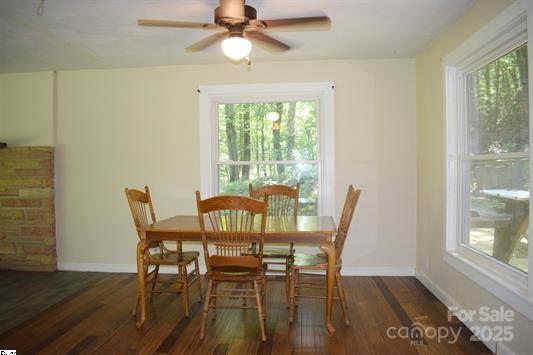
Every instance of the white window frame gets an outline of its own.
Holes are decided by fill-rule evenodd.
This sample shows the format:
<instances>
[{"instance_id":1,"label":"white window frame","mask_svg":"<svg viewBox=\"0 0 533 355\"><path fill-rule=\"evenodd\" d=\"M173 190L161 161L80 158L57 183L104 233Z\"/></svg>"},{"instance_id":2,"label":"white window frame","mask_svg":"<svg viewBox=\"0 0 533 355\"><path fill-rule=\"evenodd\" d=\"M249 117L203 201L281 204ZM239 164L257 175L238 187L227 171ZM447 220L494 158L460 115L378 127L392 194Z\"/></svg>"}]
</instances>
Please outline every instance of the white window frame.
<instances>
[{"instance_id":1,"label":"white window frame","mask_svg":"<svg viewBox=\"0 0 533 355\"><path fill-rule=\"evenodd\" d=\"M201 192L203 196L214 196L218 190L217 186L218 142L218 104L230 102L247 103L260 102L317 101L318 137L318 166L319 171L318 214L334 216L335 209L334 168L335 159L334 122L334 84L330 82L315 82L311 83L287 83L265 84L221 85L200 86L199 114L200 120L200 160Z\"/></svg>"},{"instance_id":2,"label":"white window frame","mask_svg":"<svg viewBox=\"0 0 533 355\"><path fill-rule=\"evenodd\" d=\"M462 137L466 132L466 76L528 41L529 89L529 120L530 134L529 145L533 149L533 84L533 72L532 67L533 49L532 33L531 16L527 16L528 10L531 15L533 6L522 0L518 0L497 16L485 26L465 41L443 60L443 70L445 87L446 179L446 217L446 234L443 257L447 263L533 321L533 243L531 236L533 229L533 212L530 195L530 229L528 256L528 275L491 257L462 244L462 234L465 211L469 211L468 201L461 201L460 196L465 184L460 179L460 161L466 159L463 155L466 150L465 141ZM530 186L533 186L533 168L532 149L528 152L503 154L508 158L525 156L529 158Z\"/></svg>"}]
</instances>

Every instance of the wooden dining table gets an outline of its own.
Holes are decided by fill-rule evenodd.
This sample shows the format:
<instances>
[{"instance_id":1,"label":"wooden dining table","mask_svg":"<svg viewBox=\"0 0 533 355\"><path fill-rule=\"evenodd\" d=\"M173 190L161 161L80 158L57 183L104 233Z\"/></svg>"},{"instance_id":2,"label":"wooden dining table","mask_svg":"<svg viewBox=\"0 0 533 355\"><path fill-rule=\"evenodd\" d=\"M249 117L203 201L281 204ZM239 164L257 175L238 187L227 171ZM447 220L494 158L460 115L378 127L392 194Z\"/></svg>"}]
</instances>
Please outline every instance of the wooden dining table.
<instances>
[{"instance_id":1,"label":"wooden dining table","mask_svg":"<svg viewBox=\"0 0 533 355\"><path fill-rule=\"evenodd\" d=\"M284 243L307 244L319 246L328 258L326 297L326 314L327 330L330 335L334 333L335 329L332 323L332 306L336 259L335 247L331 240L336 231L334 220L329 216L268 216L264 238L265 244L272 243ZM145 278L144 269L144 253L153 241L192 241L201 242L202 239L199 222L197 215L177 215L146 226L140 230L141 239L137 247L137 263L140 309L140 315L136 325L139 330L143 326L146 314ZM206 230L207 239L210 239L210 231ZM253 229L259 231L259 222Z\"/></svg>"}]
</instances>

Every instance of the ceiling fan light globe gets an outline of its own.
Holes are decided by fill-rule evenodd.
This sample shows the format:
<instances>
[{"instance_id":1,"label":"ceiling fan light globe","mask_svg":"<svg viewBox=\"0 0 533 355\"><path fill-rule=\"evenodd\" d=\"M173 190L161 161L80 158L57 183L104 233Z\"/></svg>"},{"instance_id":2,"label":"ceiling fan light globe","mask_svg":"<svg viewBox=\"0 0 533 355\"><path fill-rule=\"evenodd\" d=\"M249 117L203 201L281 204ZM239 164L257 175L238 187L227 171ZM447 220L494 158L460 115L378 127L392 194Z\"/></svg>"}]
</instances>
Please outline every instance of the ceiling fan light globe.
<instances>
[{"instance_id":1,"label":"ceiling fan light globe","mask_svg":"<svg viewBox=\"0 0 533 355\"><path fill-rule=\"evenodd\" d=\"M221 47L223 54L230 59L234 61L238 61L243 59L249 56L250 52L251 52L252 46L249 40L241 37L229 37L222 42Z\"/></svg>"}]
</instances>

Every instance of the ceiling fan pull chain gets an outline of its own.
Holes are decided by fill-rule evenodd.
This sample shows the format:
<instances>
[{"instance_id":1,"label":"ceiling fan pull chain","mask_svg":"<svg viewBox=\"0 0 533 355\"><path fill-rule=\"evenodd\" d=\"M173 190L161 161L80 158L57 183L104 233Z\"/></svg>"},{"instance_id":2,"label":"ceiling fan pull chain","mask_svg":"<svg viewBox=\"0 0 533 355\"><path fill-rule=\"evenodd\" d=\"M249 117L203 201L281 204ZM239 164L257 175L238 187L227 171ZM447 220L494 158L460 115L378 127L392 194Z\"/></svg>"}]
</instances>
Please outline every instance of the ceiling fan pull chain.
<instances>
[{"instance_id":1,"label":"ceiling fan pull chain","mask_svg":"<svg viewBox=\"0 0 533 355\"><path fill-rule=\"evenodd\" d=\"M247 66L247 70L250 71L251 71L251 61L249 57L246 57Z\"/></svg>"}]
</instances>

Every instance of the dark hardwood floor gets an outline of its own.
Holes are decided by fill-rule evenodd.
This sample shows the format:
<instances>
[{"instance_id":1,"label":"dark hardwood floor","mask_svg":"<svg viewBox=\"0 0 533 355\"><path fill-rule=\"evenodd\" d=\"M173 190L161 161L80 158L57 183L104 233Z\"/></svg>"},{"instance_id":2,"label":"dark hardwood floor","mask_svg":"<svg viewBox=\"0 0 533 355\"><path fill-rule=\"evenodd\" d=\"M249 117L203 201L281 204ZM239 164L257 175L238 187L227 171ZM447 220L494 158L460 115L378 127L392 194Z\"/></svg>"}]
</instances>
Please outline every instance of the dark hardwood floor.
<instances>
[{"instance_id":1,"label":"dark hardwood floor","mask_svg":"<svg viewBox=\"0 0 533 355\"><path fill-rule=\"evenodd\" d=\"M266 330L268 341L260 342L256 310L218 309L216 321L209 320L205 340L199 340L201 309L195 289L191 290L191 309L189 319L184 318L181 296L166 294L155 296L148 306L147 320L142 331L136 329L130 313L136 296L136 277L132 274L113 274L70 272L44 273L30 273L1 270L0 275L0 349L16 349L19 354L45 353L50 354L76 354L80 353L123 354L137 353L150 354L290 354L475 354L491 353L482 343L469 341L471 333L456 319L448 323L446 308L420 283L413 277L344 277L351 323L350 327L344 327L340 306L335 305L335 324L337 331L332 338L328 336L324 325L325 305L323 300L311 299L300 300L294 325L289 325L283 281L275 280L268 282ZM440 341L427 335L421 338L393 339L387 336L387 329L391 335L398 334L392 330L402 327L412 330L419 327L446 327L460 333L458 341L450 344L451 336ZM228 283L227 288L236 287Z\"/></svg>"},{"instance_id":2,"label":"dark hardwood floor","mask_svg":"<svg viewBox=\"0 0 533 355\"><path fill-rule=\"evenodd\" d=\"M70 272L60 271L52 273L44 272L10 271L0 270L0 334L45 310L51 306L69 297L74 297L80 292L93 285L98 281L109 275L105 273L79 272Z\"/></svg>"}]
</instances>

